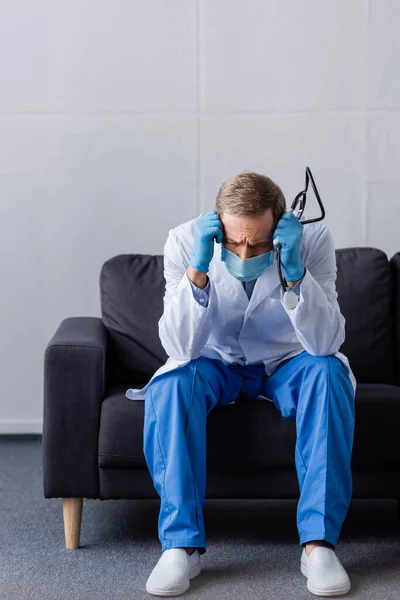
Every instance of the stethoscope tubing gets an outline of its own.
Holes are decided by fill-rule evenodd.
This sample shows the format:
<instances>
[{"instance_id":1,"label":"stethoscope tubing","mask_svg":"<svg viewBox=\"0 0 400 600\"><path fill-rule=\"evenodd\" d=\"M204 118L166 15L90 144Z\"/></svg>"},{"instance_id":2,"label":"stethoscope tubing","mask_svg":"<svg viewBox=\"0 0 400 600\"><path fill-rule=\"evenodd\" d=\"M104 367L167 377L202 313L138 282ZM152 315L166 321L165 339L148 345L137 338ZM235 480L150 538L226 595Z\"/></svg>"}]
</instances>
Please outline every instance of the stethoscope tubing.
<instances>
[{"instance_id":1,"label":"stethoscope tubing","mask_svg":"<svg viewBox=\"0 0 400 600\"><path fill-rule=\"evenodd\" d=\"M288 211L293 213L296 208L298 203L300 202L300 213L298 217L301 223L305 225L323 220L325 217L325 210L310 168L306 166L305 185L303 190L297 195L292 203L290 210ZM321 216L317 218L302 220L302 217L304 213L306 204L306 198L309 182L310 181L317 200L321 210ZM282 246L278 243L274 249L276 254L278 272L281 285L284 292L287 293L287 283L283 275L281 261L281 252Z\"/></svg>"}]
</instances>

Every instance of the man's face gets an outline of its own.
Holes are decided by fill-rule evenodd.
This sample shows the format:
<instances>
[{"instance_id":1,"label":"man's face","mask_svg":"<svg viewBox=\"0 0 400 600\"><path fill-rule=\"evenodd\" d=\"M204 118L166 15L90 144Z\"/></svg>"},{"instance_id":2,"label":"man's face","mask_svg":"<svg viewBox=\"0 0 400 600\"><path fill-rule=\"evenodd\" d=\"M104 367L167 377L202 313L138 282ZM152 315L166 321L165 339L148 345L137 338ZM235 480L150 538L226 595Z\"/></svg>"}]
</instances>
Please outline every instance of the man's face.
<instances>
[{"instance_id":1,"label":"man's face","mask_svg":"<svg viewBox=\"0 0 400 600\"><path fill-rule=\"evenodd\" d=\"M234 215L227 213L222 213L220 219L223 225L224 232L223 245L229 250L233 252L243 260L265 253L273 249L273 241L274 223L272 209L267 209L263 215L259 216L244 216Z\"/></svg>"}]
</instances>

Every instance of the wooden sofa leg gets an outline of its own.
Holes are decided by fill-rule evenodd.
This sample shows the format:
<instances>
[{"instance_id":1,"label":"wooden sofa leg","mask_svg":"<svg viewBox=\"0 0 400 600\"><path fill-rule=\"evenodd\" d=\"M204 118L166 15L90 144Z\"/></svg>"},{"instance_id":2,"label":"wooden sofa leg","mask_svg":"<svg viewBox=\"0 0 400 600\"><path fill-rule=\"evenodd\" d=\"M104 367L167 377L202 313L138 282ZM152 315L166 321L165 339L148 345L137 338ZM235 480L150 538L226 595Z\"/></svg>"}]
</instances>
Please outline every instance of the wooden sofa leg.
<instances>
[{"instance_id":1,"label":"wooden sofa leg","mask_svg":"<svg viewBox=\"0 0 400 600\"><path fill-rule=\"evenodd\" d=\"M64 526L66 549L79 549L81 525L82 516L83 498L63 498L62 501Z\"/></svg>"}]
</instances>

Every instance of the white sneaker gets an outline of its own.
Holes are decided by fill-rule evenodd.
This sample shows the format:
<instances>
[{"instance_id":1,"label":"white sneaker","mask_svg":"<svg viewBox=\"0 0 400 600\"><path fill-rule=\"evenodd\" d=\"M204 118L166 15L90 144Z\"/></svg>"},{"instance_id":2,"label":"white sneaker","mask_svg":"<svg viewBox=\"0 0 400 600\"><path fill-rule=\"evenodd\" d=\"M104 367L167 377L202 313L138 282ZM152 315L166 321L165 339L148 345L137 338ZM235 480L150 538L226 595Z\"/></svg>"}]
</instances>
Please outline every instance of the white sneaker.
<instances>
[{"instance_id":1,"label":"white sneaker","mask_svg":"<svg viewBox=\"0 0 400 600\"><path fill-rule=\"evenodd\" d=\"M190 586L190 580L200 574L201 571L199 550L195 549L190 556L184 548L173 548L164 551L149 577L146 584L146 591L151 594L159 596L173 596L181 594L188 590Z\"/></svg>"},{"instance_id":2,"label":"white sneaker","mask_svg":"<svg viewBox=\"0 0 400 600\"><path fill-rule=\"evenodd\" d=\"M304 547L301 557L301 573L307 577L307 587L310 592L318 596L324 596L331 597L346 594L350 589L350 581L348 576L340 561L332 549L325 547L316 547L311 552L308 556Z\"/></svg>"}]
</instances>

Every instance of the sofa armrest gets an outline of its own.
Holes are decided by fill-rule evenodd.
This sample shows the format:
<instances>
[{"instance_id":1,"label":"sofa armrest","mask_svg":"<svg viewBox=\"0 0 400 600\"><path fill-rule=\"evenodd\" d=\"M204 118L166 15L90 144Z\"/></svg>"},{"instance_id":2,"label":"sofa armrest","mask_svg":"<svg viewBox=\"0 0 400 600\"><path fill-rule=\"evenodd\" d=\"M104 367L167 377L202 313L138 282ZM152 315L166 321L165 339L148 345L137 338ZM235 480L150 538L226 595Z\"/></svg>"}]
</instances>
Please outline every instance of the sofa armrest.
<instances>
[{"instance_id":1,"label":"sofa armrest","mask_svg":"<svg viewBox=\"0 0 400 600\"><path fill-rule=\"evenodd\" d=\"M45 349L44 372L43 437L42 451L44 494L45 498L56 497L76 497L97 498L99 494L98 455L98 440L102 400L104 395L107 351L107 332L101 319L96 317L76 317L64 319Z\"/></svg>"}]
</instances>

